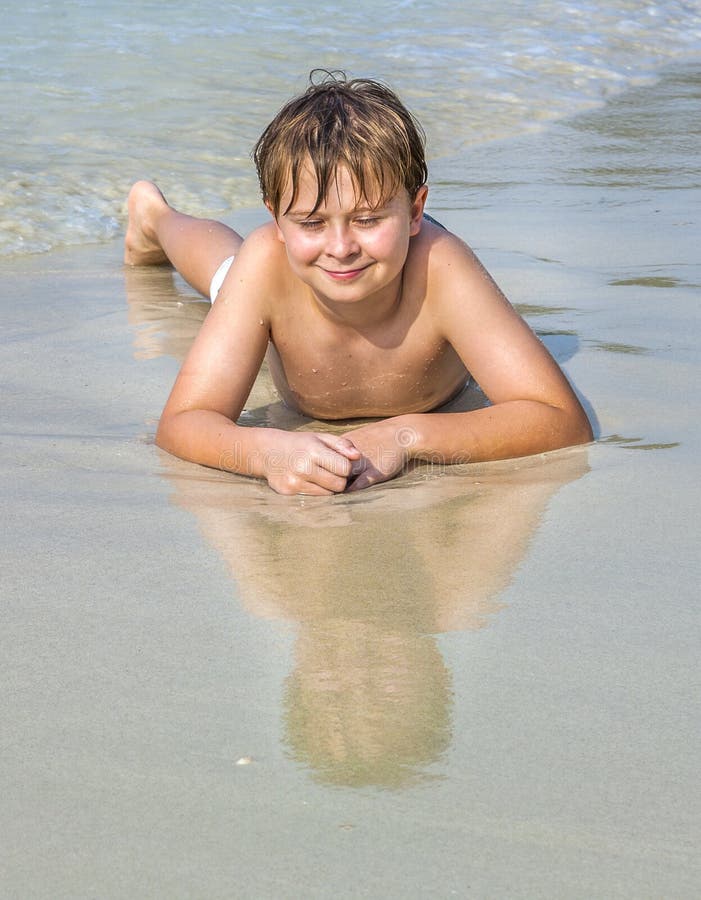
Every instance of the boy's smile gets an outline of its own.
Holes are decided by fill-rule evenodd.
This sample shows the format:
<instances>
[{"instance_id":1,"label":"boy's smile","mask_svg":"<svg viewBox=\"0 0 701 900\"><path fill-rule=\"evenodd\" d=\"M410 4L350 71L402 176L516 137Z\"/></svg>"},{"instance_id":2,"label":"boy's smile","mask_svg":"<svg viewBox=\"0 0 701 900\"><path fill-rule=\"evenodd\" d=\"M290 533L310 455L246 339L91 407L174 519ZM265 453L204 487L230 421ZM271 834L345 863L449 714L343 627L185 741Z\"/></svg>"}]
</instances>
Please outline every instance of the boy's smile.
<instances>
[{"instance_id":1,"label":"boy's smile","mask_svg":"<svg viewBox=\"0 0 701 900\"><path fill-rule=\"evenodd\" d=\"M317 182L311 167L306 167L300 175L298 195L290 209L292 189L289 185L280 208L287 210L276 221L279 240L285 244L291 270L312 290L316 299L327 310L343 316L343 307L350 303L357 304L372 297L375 313L386 303L392 305L396 302L403 268L407 257L410 237L418 233L427 189L422 188L412 204L404 188L379 207L376 197L359 197L351 175L345 167L339 167L321 205L313 212L317 196Z\"/></svg>"}]
</instances>

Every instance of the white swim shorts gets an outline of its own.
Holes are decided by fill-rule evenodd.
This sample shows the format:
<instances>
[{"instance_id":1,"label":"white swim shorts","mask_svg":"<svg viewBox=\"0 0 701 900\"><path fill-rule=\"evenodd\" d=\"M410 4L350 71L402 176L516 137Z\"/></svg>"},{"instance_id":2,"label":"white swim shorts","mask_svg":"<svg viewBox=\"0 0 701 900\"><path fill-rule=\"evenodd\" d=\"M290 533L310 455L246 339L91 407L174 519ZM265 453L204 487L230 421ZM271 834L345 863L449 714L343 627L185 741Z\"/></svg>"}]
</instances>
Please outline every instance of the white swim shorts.
<instances>
[{"instance_id":1,"label":"white swim shorts","mask_svg":"<svg viewBox=\"0 0 701 900\"><path fill-rule=\"evenodd\" d=\"M222 262L216 271L210 283L210 299L213 304L215 301L224 280L234 260L235 256L230 256Z\"/></svg>"}]
</instances>

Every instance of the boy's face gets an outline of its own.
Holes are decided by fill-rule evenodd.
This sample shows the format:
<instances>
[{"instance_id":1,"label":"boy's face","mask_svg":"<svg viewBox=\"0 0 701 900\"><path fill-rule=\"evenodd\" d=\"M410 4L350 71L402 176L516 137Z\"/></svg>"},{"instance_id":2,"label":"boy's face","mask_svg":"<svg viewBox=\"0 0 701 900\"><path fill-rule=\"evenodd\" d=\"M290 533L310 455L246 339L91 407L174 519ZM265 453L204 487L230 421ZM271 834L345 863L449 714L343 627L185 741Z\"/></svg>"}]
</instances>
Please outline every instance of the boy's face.
<instances>
[{"instance_id":1,"label":"boy's face","mask_svg":"<svg viewBox=\"0 0 701 900\"><path fill-rule=\"evenodd\" d=\"M290 265L294 273L311 288L318 299L325 303L338 304L357 303L371 297L379 299L385 291L389 298L395 299L399 280L407 257L410 237L419 232L427 190L422 187L413 203L403 188L380 208L374 208L375 197L357 197L353 179L345 167L340 166L321 206L311 215L317 196L317 179L310 164L301 174L298 195L292 207L277 218L278 237L285 244ZM290 203L292 190L290 185L283 196L280 209L285 210Z\"/></svg>"}]
</instances>

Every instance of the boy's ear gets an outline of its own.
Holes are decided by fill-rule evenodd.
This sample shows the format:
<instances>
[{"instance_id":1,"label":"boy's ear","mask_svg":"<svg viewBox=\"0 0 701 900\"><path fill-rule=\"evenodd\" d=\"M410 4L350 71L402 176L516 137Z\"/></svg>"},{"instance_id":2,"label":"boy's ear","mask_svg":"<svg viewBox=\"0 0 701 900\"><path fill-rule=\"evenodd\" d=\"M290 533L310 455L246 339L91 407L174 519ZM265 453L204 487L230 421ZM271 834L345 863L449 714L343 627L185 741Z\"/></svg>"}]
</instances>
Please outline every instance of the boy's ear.
<instances>
[{"instance_id":1,"label":"boy's ear","mask_svg":"<svg viewBox=\"0 0 701 900\"><path fill-rule=\"evenodd\" d=\"M411 206L411 210L410 237L419 233L421 226L423 215L428 193L428 189L427 185L423 185L417 192Z\"/></svg>"},{"instance_id":2,"label":"boy's ear","mask_svg":"<svg viewBox=\"0 0 701 900\"><path fill-rule=\"evenodd\" d=\"M275 223L277 235L277 239L284 244L285 240L281 230L279 226L278 221L272 206L268 200L265 200L264 203Z\"/></svg>"}]
</instances>

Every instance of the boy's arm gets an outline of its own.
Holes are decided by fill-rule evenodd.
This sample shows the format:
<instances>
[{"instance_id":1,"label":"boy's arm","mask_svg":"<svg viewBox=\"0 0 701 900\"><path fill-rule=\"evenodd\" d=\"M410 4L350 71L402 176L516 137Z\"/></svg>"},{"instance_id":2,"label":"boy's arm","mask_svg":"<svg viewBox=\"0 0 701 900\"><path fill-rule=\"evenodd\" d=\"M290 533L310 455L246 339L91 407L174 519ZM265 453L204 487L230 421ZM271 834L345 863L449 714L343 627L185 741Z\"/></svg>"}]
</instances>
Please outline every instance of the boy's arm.
<instances>
[{"instance_id":1,"label":"boy's arm","mask_svg":"<svg viewBox=\"0 0 701 900\"><path fill-rule=\"evenodd\" d=\"M348 434L365 458L355 469L362 470L349 489L356 490L395 475L410 458L446 463L472 462L520 457L591 441L591 426L567 379L542 343L515 311L471 251L453 235L446 235L433 247L429 278L431 311L439 331L451 344L491 402L490 407L468 412L411 414L366 425Z\"/></svg>"},{"instance_id":2,"label":"boy's arm","mask_svg":"<svg viewBox=\"0 0 701 900\"><path fill-rule=\"evenodd\" d=\"M339 436L308 433L291 433L276 429L243 427L236 424L262 363L268 343L270 324L268 304L271 288L269 252L271 248L268 234L261 228L244 243L181 369L161 417L156 437L158 446L182 458L208 466L263 478L278 492L326 494L343 490L353 461L360 455L348 439Z\"/></svg>"}]
</instances>

